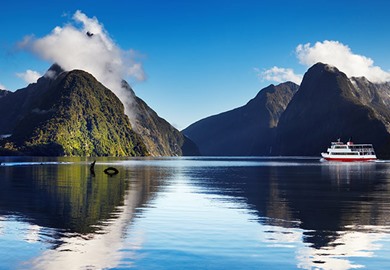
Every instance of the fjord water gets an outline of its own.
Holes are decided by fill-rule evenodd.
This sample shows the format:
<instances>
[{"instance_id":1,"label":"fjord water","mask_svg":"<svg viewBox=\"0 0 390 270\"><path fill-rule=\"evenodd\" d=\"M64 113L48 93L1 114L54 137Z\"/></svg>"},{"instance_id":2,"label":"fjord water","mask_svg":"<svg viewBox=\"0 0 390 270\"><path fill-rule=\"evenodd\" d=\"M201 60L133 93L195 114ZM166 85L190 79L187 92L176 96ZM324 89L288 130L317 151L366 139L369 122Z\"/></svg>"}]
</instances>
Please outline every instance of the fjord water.
<instances>
[{"instance_id":1,"label":"fjord water","mask_svg":"<svg viewBox=\"0 0 390 270\"><path fill-rule=\"evenodd\" d=\"M1 158L0 178L0 269L314 269L389 269L390 262L390 162L340 163L322 162L317 158L158 158L123 159L101 158L97 160L94 177L90 172L89 165L92 160L69 158ZM109 166L117 167L119 174L111 177L102 172Z\"/></svg>"}]
</instances>

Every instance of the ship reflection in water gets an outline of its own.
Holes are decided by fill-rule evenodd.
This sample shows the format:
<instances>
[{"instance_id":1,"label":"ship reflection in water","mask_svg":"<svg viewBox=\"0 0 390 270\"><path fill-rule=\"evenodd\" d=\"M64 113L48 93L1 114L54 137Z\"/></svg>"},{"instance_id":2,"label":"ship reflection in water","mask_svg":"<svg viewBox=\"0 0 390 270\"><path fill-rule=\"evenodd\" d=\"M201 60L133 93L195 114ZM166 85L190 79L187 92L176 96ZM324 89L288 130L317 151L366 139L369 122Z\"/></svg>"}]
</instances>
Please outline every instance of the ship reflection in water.
<instances>
[{"instance_id":1,"label":"ship reflection in water","mask_svg":"<svg viewBox=\"0 0 390 270\"><path fill-rule=\"evenodd\" d=\"M321 162L317 159L281 158L229 158L97 159L94 178L89 171L90 160L64 158L56 160L12 158L0 160L3 164L0 168L0 254L3 259L0 263L0 269L198 269L296 269L347 269L364 267L377 269L390 267L388 255L390 251L390 163L382 162L358 163L343 163ZM104 174L103 170L110 165L118 168L119 174L111 177Z\"/></svg>"}]
</instances>

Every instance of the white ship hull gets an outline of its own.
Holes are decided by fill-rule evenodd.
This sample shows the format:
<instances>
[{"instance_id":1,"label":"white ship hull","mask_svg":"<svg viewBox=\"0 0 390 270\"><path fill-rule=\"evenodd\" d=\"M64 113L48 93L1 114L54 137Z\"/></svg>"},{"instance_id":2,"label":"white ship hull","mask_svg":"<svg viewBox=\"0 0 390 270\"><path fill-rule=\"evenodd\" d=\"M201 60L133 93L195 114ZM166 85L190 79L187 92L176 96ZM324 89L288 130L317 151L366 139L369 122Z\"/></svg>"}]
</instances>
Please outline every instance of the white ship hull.
<instances>
[{"instance_id":1,"label":"white ship hull","mask_svg":"<svg viewBox=\"0 0 390 270\"><path fill-rule=\"evenodd\" d=\"M375 160L377 159L376 155L362 155L358 156L344 155L334 155L326 153L321 153L322 157L326 160L331 161L340 161L344 162L359 161L370 161Z\"/></svg>"},{"instance_id":2,"label":"white ship hull","mask_svg":"<svg viewBox=\"0 0 390 270\"><path fill-rule=\"evenodd\" d=\"M372 144L355 144L351 142L348 142L345 144L339 141L331 143L331 147L327 149L327 152L321 154L324 159L330 161L340 161L344 162L357 161L367 161L376 160L377 158L374 151Z\"/></svg>"}]
</instances>

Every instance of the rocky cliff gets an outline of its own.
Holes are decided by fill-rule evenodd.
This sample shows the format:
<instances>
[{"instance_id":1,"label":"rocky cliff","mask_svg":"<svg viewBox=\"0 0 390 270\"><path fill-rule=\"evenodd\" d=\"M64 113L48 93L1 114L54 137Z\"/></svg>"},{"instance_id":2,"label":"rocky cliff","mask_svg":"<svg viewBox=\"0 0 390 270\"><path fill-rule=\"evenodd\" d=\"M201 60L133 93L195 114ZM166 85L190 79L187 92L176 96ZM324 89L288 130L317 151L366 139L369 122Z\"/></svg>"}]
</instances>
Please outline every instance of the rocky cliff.
<instances>
[{"instance_id":1,"label":"rocky cliff","mask_svg":"<svg viewBox=\"0 0 390 270\"><path fill-rule=\"evenodd\" d=\"M279 120L274 147L276 155L310 155L317 156L329 146L331 140L340 138L344 141L350 139L358 143L373 143L379 155L389 141L388 124L390 118L386 103L387 101L383 99L383 93L378 92L377 86L364 79L349 79L345 74L334 67L322 63L318 63L307 71L299 88Z\"/></svg>"},{"instance_id":2,"label":"rocky cliff","mask_svg":"<svg viewBox=\"0 0 390 270\"><path fill-rule=\"evenodd\" d=\"M190 139L185 136L164 119L158 116L158 114L145 103L141 98L137 97L131 87L125 82L123 82L123 87L127 90L133 101L131 105L133 110L132 123L134 129L141 137L147 148L149 153L154 156L180 156L184 155L189 156L195 156L200 154L197 147Z\"/></svg>"}]
</instances>

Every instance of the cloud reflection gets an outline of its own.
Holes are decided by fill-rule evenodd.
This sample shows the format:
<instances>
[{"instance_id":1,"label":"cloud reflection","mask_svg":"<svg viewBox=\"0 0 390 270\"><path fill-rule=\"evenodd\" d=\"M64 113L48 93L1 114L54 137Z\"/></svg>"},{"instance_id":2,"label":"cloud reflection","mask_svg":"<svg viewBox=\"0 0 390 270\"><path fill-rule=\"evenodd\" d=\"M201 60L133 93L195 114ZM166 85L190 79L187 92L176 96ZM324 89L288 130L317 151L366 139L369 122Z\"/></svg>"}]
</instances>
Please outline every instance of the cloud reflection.
<instances>
[{"instance_id":1,"label":"cloud reflection","mask_svg":"<svg viewBox=\"0 0 390 270\"><path fill-rule=\"evenodd\" d=\"M124 205L121 206L116 217L107 221L104 228L98 233L91 233L86 235L78 234L65 234L61 240L63 243L57 248L45 251L37 258L28 263L32 265L33 269L55 270L60 269L103 269L116 267L119 263L123 255L120 251L124 246L124 234L129 223L133 216L134 211L141 199L139 190L130 189L125 197ZM139 244L142 245L142 239Z\"/></svg>"},{"instance_id":2,"label":"cloud reflection","mask_svg":"<svg viewBox=\"0 0 390 270\"><path fill-rule=\"evenodd\" d=\"M352 261L354 257L360 257L369 258L374 256L374 251L382 249L382 245L378 243L378 242L387 236L380 233L370 233L358 231L346 231L344 232L340 232L340 237L330 244L319 249L315 249L307 246L300 249L297 254L298 267L305 269L321 268L322 269L345 269L362 268L365 266Z\"/></svg>"}]
</instances>

